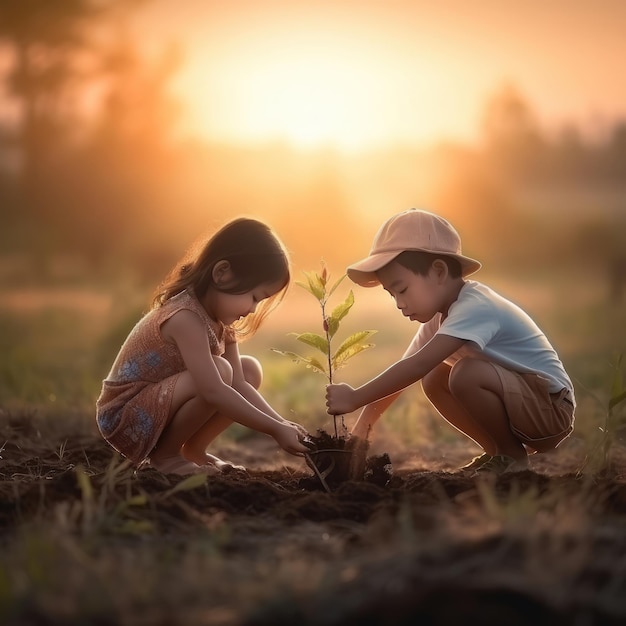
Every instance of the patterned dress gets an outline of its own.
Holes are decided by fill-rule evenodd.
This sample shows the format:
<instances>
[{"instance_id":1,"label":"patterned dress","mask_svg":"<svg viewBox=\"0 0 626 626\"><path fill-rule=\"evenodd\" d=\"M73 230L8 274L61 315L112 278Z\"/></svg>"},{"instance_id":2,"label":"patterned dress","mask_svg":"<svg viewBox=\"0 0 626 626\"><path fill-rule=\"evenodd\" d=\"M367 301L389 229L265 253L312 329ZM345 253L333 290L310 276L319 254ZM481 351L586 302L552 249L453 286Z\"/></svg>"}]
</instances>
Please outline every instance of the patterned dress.
<instances>
[{"instance_id":1,"label":"patterned dress","mask_svg":"<svg viewBox=\"0 0 626 626\"><path fill-rule=\"evenodd\" d=\"M164 340L159 329L174 314L182 310L192 310L204 321L213 355L223 355L226 344L235 341L234 331L211 318L193 293L184 291L148 313L137 323L123 344L106 379L96 405L96 421L101 434L112 447L136 464L143 462L154 448L168 421L174 387L178 377L186 368L177 346Z\"/></svg>"}]
</instances>

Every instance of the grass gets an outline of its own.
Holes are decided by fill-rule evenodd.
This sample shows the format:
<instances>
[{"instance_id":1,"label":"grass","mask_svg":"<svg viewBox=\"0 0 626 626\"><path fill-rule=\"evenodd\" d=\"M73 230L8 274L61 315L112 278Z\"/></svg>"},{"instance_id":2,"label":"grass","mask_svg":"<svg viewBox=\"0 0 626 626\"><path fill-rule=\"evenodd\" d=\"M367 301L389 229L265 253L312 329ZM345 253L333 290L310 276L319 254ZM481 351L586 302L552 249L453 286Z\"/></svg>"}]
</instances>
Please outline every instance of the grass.
<instances>
[{"instance_id":1,"label":"grass","mask_svg":"<svg viewBox=\"0 0 626 626\"><path fill-rule=\"evenodd\" d=\"M540 477L504 483L498 480L469 483L426 472L408 475L404 488L393 491L369 488L345 489L335 498L319 492L315 500L321 508L312 507L312 494L259 477L246 485L198 476L182 481L147 470L142 477L78 423L52 424L45 416L2 415L0 433L6 443L0 481L3 559L0 565L0 618L7 624L48 623L146 624L345 623L376 597L399 603L464 584L479 589L512 590L540 601L543 613L560 603L570 606L579 594L595 593L602 597L603 610L614 612L624 592L624 571L620 567L623 542L624 511L610 504L611 492L592 480L571 482ZM257 492L255 497L243 502L242 488Z\"/></svg>"}]
</instances>

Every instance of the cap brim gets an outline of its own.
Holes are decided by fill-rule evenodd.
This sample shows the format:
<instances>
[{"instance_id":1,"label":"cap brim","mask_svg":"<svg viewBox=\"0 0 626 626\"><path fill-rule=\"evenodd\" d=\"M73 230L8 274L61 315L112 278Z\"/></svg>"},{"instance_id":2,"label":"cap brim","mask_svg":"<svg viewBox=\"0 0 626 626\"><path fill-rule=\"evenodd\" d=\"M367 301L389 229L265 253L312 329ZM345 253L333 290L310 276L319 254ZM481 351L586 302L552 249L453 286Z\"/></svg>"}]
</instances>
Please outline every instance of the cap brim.
<instances>
[{"instance_id":1,"label":"cap brim","mask_svg":"<svg viewBox=\"0 0 626 626\"><path fill-rule=\"evenodd\" d=\"M349 266L346 271L349 278L358 285L365 287L373 287L381 284L377 276L377 272L391 262L405 250L374 254ZM464 256L447 253L440 253L429 250L419 250L431 254L439 254L457 259L460 263L463 277L469 276L481 269L482 264L476 260Z\"/></svg>"},{"instance_id":2,"label":"cap brim","mask_svg":"<svg viewBox=\"0 0 626 626\"><path fill-rule=\"evenodd\" d=\"M373 287L379 285L380 281L377 277L376 272L384 267L400 255L404 251L394 251L374 254L349 266L346 271L349 278L354 282L364 287Z\"/></svg>"}]
</instances>

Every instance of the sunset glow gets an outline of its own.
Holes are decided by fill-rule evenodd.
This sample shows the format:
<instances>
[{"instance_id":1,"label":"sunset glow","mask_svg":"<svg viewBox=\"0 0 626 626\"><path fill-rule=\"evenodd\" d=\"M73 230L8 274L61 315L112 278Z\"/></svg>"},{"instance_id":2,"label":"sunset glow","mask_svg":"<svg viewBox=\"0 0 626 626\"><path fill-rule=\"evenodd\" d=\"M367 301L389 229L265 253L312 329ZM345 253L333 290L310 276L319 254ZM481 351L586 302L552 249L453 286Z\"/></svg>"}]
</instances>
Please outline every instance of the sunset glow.
<instances>
[{"instance_id":1,"label":"sunset glow","mask_svg":"<svg viewBox=\"0 0 626 626\"><path fill-rule=\"evenodd\" d=\"M333 50L321 55L312 50L303 49L289 55L267 55L247 62L237 59L230 64L226 63L220 74L220 79L230 95L230 104L219 112L222 123L222 131L240 138L251 140L283 139L304 146L335 141L347 146L362 142L371 113L371 102L368 96L371 86L366 66L334 55ZM196 123L210 131L215 122L208 115L206 119L197 118Z\"/></svg>"},{"instance_id":2,"label":"sunset glow","mask_svg":"<svg viewBox=\"0 0 626 626\"><path fill-rule=\"evenodd\" d=\"M404 140L407 133L413 138L427 139L435 133L453 133L460 128L447 115L445 101L453 95L450 87L457 73L455 68L440 60L434 63L416 56L410 67L392 51L388 51L368 37L353 35L331 36L322 30L311 30L287 35L282 31L263 37L247 38L239 47L225 46L219 57L219 62L191 67L179 81L181 92L187 95L189 126L206 135L244 142L283 141L302 147L332 145L345 149L357 149L392 140ZM281 44L268 45L272 40Z\"/></svg>"},{"instance_id":3,"label":"sunset glow","mask_svg":"<svg viewBox=\"0 0 626 626\"><path fill-rule=\"evenodd\" d=\"M394 0L388 3L348 0L336 3L271 0L262 3L245 1L229 3L194 0L185 3L186 12L173 12L166 0L155 0L145 18L155 41L175 40L184 46L185 62L174 84L186 110L183 126L191 133L224 142L284 141L302 147L329 145L351 150L382 143L434 142L452 138L473 142L479 135L485 100L505 84L515 84L548 126L574 121L585 131L594 131L626 106L626 86L606 71L624 52L622 28L626 5L604 1L599 5L571 4L558 0L542 7L517 5L515 11L491 2L476 2L468 12L466 3L456 0L443 6L418 1Z\"/></svg>"}]
</instances>

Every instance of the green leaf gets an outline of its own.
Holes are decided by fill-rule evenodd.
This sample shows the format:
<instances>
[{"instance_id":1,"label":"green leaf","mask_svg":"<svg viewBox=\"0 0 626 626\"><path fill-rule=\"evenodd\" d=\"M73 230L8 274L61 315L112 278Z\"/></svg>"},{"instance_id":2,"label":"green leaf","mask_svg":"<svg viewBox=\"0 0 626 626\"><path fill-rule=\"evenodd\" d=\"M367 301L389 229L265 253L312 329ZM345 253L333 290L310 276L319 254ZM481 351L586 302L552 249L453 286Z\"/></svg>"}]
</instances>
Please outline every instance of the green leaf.
<instances>
[{"instance_id":1,"label":"green leaf","mask_svg":"<svg viewBox=\"0 0 626 626\"><path fill-rule=\"evenodd\" d=\"M306 365L306 367L325 375L327 375L327 369L324 364L314 357L308 357Z\"/></svg>"},{"instance_id":2,"label":"green leaf","mask_svg":"<svg viewBox=\"0 0 626 626\"><path fill-rule=\"evenodd\" d=\"M296 284L309 292L321 302L325 297L325 288L320 276L313 272L302 272L307 280L307 283L296 281Z\"/></svg>"},{"instance_id":3,"label":"green leaf","mask_svg":"<svg viewBox=\"0 0 626 626\"><path fill-rule=\"evenodd\" d=\"M319 334L308 332L299 334L297 333L291 333L289 334L295 336L297 340L320 350L322 353L327 355L329 352L329 344L326 338L319 335Z\"/></svg>"},{"instance_id":4,"label":"green leaf","mask_svg":"<svg viewBox=\"0 0 626 626\"><path fill-rule=\"evenodd\" d=\"M334 309L328 319L329 337L333 337L336 333L339 327L340 322L348 313L354 303L354 295L351 289L345 300Z\"/></svg>"},{"instance_id":5,"label":"green leaf","mask_svg":"<svg viewBox=\"0 0 626 626\"><path fill-rule=\"evenodd\" d=\"M83 500L88 501L92 501L94 494L93 489L89 475L85 471L82 465L78 465L75 470L76 475L78 484L82 494Z\"/></svg>"},{"instance_id":6,"label":"green leaf","mask_svg":"<svg viewBox=\"0 0 626 626\"><path fill-rule=\"evenodd\" d=\"M614 396L610 399L608 407L610 411L625 400L626 400L626 390L622 392L621 393Z\"/></svg>"},{"instance_id":7,"label":"green leaf","mask_svg":"<svg viewBox=\"0 0 626 626\"><path fill-rule=\"evenodd\" d=\"M340 284L346 277L347 275L345 274L339 278L330 289L328 292L328 297L330 297L334 292Z\"/></svg>"},{"instance_id":8,"label":"green leaf","mask_svg":"<svg viewBox=\"0 0 626 626\"><path fill-rule=\"evenodd\" d=\"M304 357L296 353L289 351L284 351L272 348L272 351L287 357L293 361L297 363L302 364L309 368L319 372L323 374L327 374L326 367L319 360L314 357Z\"/></svg>"},{"instance_id":9,"label":"green leaf","mask_svg":"<svg viewBox=\"0 0 626 626\"><path fill-rule=\"evenodd\" d=\"M364 331L360 331L353 334L343 341L332 357L333 362L342 356L344 352L345 352L353 346L357 344L361 343L377 332L372 330L368 330Z\"/></svg>"},{"instance_id":10,"label":"green leaf","mask_svg":"<svg viewBox=\"0 0 626 626\"><path fill-rule=\"evenodd\" d=\"M358 344L354 345L346 350L335 360L333 360L333 368L337 370L344 366L348 360L361 352L374 346L376 344Z\"/></svg>"},{"instance_id":11,"label":"green leaf","mask_svg":"<svg viewBox=\"0 0 626 626\"><path fill-rule=\"evenodd\" d=\"M620 395L624 390L621 368L622 355L618 354L614 367L614 372L612 380L611 397L612 399Z\"/></svg>"},{"instance_id":12,"label":"green leaf","mask_svg":"<svg viewBox=\"0 0 626 626\"><path fill-rule=\"evenodd\" d=\"M118 515L120 515L127 511L131 507L145 506L148 502L148 498L146 494L137 494L139 495L132 496L122 501L117 505L115 510Z\"/></svg>"},{"instance_id":13,"label":"green leaf","mask_svg":"<svg viewBox=\"0 0 626 626\"><path fill-rule=\"evenodd\" d=\"M173 488L164 493L162 497L166 498L176 493L183 491L190 491L206 484L207 480L207 474L194 474L177 483Z\"/></svg>"}]
</instances>

